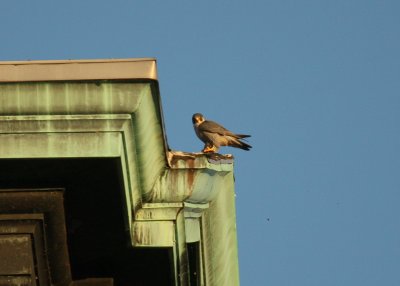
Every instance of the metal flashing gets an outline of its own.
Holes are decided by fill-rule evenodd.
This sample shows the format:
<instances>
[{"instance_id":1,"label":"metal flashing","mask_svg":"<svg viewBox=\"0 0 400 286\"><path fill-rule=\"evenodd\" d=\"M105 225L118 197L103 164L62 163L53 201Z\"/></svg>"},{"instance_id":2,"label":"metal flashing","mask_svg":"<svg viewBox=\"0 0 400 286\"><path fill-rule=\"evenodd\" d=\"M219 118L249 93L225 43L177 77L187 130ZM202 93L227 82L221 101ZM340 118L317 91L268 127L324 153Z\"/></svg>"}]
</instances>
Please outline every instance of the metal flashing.
<instances>
[{"instance_id":1,"label":"metal flashing","mask_svg":"<svg viewBox=\"0 0 400 286\"><path fill-rule=\"evenodd\" d=\"M0 62L0 82L30 82L53 81L72 81L77 80L81 81L88 80L157 80L156 60L152 58L142 58L140 59L115 59L87 60L56 60L34 61L8 61Z\"/></svg>"}]
</instances>

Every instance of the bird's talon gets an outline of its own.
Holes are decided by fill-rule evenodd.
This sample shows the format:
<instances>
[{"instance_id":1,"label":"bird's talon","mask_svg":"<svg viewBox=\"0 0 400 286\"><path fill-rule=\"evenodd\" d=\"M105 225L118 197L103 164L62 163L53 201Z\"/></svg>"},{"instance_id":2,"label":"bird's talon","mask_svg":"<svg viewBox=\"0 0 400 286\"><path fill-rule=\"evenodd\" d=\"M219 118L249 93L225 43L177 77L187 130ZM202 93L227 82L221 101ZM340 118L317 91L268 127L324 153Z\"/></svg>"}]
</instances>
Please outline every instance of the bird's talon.
<instances>
[{"instance_id":1,"label":"bird's talon","mask_svg":"<svg viewBox=\"0 0 400 286\"><path fill-rule=\"evenodd\" d=\"M204 153L214 153L216 152L216 148L214 147L210 147L209 146L205 147L202 151Z\"/></svg>"}]
</instances>

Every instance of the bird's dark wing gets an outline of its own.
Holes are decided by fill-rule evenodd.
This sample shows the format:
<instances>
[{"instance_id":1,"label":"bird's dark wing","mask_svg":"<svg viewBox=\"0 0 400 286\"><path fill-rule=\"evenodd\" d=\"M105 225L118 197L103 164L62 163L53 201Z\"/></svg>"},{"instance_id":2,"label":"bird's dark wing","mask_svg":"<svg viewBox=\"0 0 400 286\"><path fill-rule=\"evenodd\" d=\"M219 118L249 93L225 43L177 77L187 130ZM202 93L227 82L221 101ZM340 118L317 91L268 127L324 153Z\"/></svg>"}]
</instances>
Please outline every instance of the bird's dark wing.
<instances>
[{"instance_id":1,"label":"bird's dark wing","mask_svg":"<svg viewBox=\"0 0 400 286\"><path fill-rule=\"evenodd\" d=\"M219 124L213 121L210 121L206 120L198 126L199 130L199 131L204 132L212 133L216 133L220 135L227 136L231 136L237 139L248 138L246 137L251 137L250 135L242 134L236 134L230 131Z\"/></svg>"},{"instance_id":2,"label":"bird's dark wing","mask_svg":"<svg viewBox=\"0 0 400 286\"><path fill-rule=\"evenodd\" d=\"M198 126L199 130L203 132L216 133L220 134L221 135L234 135L233 133L217 123L213 121L210 121L206 120Z\"/></svg>"},{"instance_id":3,"label":"bird's dark wing","mask_svg":"<svg viewBox=\"0 0 400 286\"><path fill-rule=\"evenodd\" d=\"M234 136L226 135L221 135L217 133L209 132L203 132L203 135L206 141L206 142L210 143L214 146L218 147L223 146L230 146L243 149L246 150L250 150L251 147L252 149L252 146L242 141L238 137Z\"/></svg>"},{"instance_id":4,"label":"bird's dark wing","mask_svg":"<svg viewBox=\"0 0 400 286\"><path fill-rule=\"evenodd\" d=\"M202 132L202 134L207 142L214 146L220 147L219 146L221 145L220 142L221 135L217 134L219 133L211 132Z\"/></svg>"}]
</instances>

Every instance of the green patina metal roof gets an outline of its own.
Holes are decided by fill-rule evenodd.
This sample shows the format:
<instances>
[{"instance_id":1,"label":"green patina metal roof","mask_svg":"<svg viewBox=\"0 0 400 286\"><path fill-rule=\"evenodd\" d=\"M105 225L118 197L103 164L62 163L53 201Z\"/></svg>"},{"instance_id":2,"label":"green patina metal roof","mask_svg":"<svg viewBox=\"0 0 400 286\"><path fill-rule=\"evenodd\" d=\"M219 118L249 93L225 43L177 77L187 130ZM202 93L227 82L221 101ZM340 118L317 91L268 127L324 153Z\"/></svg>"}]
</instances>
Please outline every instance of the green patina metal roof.
<instances>
[{"instance_id":1,"label":"green patina metal roof","mask_svg":"<svg viewBox=\"0 0 400 286\"><path fill-rule=\"evenodd\" d=\"M165 134L156 69L155 59L125 59L118 60L56 61L26 62L0 62L0 158L72 158L113 157L120 158L126 198L126 213L133 247L173 247L176 251L176 273L181 285L186 285L187 275L184 271L187 267L185 242L200 241L202 245L203 272L202 281L207 285L239 285L234 193L233 158L228 156L210 155L172 151L168 147Z\"/></svg>"}]
</instances>

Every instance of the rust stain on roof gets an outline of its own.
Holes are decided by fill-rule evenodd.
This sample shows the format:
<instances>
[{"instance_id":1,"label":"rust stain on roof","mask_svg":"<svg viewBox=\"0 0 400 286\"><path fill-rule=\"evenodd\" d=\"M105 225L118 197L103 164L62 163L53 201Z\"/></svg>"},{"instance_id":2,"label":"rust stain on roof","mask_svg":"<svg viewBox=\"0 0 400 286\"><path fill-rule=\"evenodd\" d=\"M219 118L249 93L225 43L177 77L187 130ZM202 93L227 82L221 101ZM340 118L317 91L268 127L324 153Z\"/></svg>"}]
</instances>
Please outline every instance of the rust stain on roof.
<instances>
[{"instance_id":1,"label":"rust stain on roof","mask_svg":"<svg viewBox=\"0 0 400 286\"><path fill-rule=\"evenodd\" d=\"M168 154L168 160L171 168L191 168L195 169L200 168L204 168L206 163L217 164L232 164L235 158L230 154L206 153L193 153L178 151L169 151Z\"/></svg>"}]
</instances>

